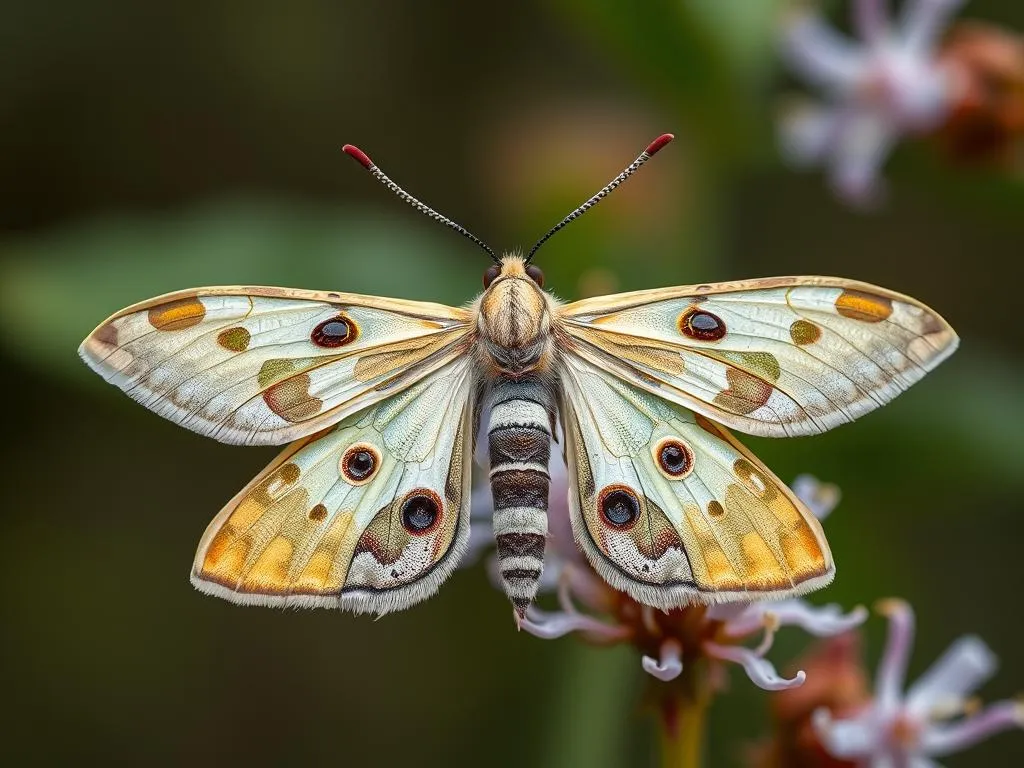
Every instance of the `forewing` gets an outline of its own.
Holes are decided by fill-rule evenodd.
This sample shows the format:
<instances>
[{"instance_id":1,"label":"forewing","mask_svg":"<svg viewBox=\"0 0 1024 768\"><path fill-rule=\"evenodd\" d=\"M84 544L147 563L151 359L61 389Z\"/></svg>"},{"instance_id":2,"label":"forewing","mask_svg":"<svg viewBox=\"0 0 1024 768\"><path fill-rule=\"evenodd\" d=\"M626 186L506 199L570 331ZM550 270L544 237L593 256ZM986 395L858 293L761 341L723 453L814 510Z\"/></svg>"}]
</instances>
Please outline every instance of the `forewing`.
<instances>
[{"instance_id":1,"label":"forewing","mask_svg":"<svg viewBox=\"0 0 1024 768\"><path fill-rule=\"evenodd\" d=\"M469 485L472 450L470 361L465 358L447 364L441 371L326 431L290 446L218 514L204 534L193 565L192 582L199 590L242 604L346 608L357 612L386 613L404 608L433 594L461 559L469 534ZM370 454L374 468L367 474L368 459L360 453Z\"/></svg>"},{"instance_id":2,"label":"forewing","mask_svg":"<svg viewBox=\"0 0 1024 768\"><path fill-rule=\"evenodd\" d=\"M835 566L819 523L793 493L724 429L688 409L660 399L577 358L568 357L562 365L563 400L562 406L570 480L570 506L575 537L599 574L614 587L649 605L665 609L696 603L783 598L822 587L833 578Z\"/></svg>"},{"instance_id":3,"label":"forewing","mask_svg":"<svg viewBox=\"0 0 1024 768\"><path fill-rule=\"evenodd\" d=\"M955 333L937 313L911 298L860 282L824 277L788 277L637 292L585 300L564 306L560 316L567 349L637 386L747 433L768 436L786 436L817 433L850 421L894 398L952 353L959 342Z\"/></svg>"},{"instance_id":4,"label":"forewing","mask_svg":"<svg viewBox=\"0 0 1024 768\"><path fill-rule=\"evenodd\" d=\"M441 305L347 294L253 287L220 287L170 294L124 309L100 325L80 346L80 355L95 371L150 409L187 428L230 444L281 444L311 434L418 381L467 350L469 326L466 311Z\"/></svg>"}]
</instances>

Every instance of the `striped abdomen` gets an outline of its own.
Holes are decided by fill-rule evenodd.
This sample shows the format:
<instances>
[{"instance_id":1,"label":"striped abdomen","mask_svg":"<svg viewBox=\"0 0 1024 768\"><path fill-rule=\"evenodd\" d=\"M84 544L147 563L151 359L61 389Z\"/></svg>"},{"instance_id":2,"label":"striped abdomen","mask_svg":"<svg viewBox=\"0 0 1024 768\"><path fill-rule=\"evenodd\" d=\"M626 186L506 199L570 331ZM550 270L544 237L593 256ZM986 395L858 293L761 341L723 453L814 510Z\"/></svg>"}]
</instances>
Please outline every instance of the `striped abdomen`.
<instances>
[{"instance_id":1,"label":"striped abdomen","mask_svg":"<svg viewBox=\"0 0 1024 768\"><path fill-rule=\"evenodd\" d=\"M491 485L494 509L494 530L500 571L505 590L521 618L537 593L542 568L547 530L547 512L549 483L548 466L555 410L554 397L549 387L534 378L511 379L499 378L493 384L484 403L490 410L488 429Z\"/></svg>"}]
</instances>

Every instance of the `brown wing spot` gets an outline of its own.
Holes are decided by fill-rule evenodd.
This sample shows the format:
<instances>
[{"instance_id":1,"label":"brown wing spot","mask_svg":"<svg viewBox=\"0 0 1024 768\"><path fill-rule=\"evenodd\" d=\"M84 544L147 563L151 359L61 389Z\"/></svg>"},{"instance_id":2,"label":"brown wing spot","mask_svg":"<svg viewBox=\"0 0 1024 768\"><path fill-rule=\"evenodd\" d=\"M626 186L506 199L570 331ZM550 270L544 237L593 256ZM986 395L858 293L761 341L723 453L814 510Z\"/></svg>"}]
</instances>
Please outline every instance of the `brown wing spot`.
<instances>
[{"instance_id":1,"label":"brown wing spot","mask_svg":"<svg viewBox=\"0 0 1024 768\"><path fill-rule=\"evenodd\" d=\"M889 298L851 289L844 289L835 302L835 306L838 313L845 317L863 322L876 323L887 319L892 313L893 309L892 302Z\"/></svg>"},{"instance_id":2,"label":"brown wing spot","mask_svg":"<svg viewBox=\"0 0 1024 768\"><path fill-rule=\"evenodd\" d=\"M678 322L680 331L687 337L702 341L719 341L726 335L726 327L724 321L715 314L690 305L680 316Z\"/></svg>"},{"instance_id":3,"label":"brown wing spot","mask_svg":"<svg viewBox=\"0 0 1024 768\"><path fill-rule=\"evenodd\" d=\"M322 503L318 503L308 512L308 518L313 521L319 522L324 520L327 515L327 508Z\"/></svg>"},{"instance_id":4,"label":"brown wing spot","mask_svg":"<svg viewBox=\"0 0 1024 768\"><path fill-rule=\"evenodd\" d=\"M627 535L632 539L639 553L649 560L656 561L660 559L671 549L681 550L684 545L662 509L647 499L646 519L640 524L635 526Z\"/></svg>"},{"instance_id":5,"label":"brown wing spot","mask_svg":"<svg viewBox=\"0 0 1024 768\"><path fill-rule=\"evenodd\" d=\"M730 387L714 397L714 404L730 412L745 415L749 414L766 404L774 390L773 386L767 382L743 370L736 368L728 368L725 376Z\"/></svg>"},{"instance_id":6,"label":"brown wing spot","mask_svg":"<svg viewBox=\"0 0 1024 768\"><path fill-rule=\"evenodd\" d=\"M247 349L251 340L251 334L246 328L240 327L233 327L220 332L217 337L217 343L222 347L233 352L241 352Z\"/></svg>"},{"instance_id":7,"label":"brown wing spot","mask_svg":"<svg viewBox=\"0 0 1024 768\"><path fill-rule=\"evenodd\" d=\"M750 492L763 501L767 503L773 502L779 494L773 483L747 459L741 457L734 462L733 469L736 476Z\"/></svg>"},{"instance_id":8,"label":"brown wing spot","mask_svg":"<svg viewBox=\"0 0 1024 768\"><path fill-rule=\"evenodd\" d=\"M814 343L820 339L822 332L820 328L812 322L802 319L798 319L792 323L789 330L792 339L795 344L802 346Z\"/></svg>"},{"instance_id":9,"label":"brown wing spot","mask_svg":"<svg viewBox=\"0 0 1024 768\"><path fill-rule=\"evenodd\" d=\"M205 316L205 307L197 297L187 297L153 307L148 311L148 321L156 329L162 331L176 331L186 329L196 325L202 321Z\"/></svg>"},{"instance_id":10,"label":"brown wing spot","mask_svg":"<svg viewBox=\"0 0 1024 768\"><path fill-rule=\"evenodd\" d=\"M352 319L343 313L340 313L334 317L318 324L310 334L311 341L319 347L330 348L337 348L354 342L358 336L358 326Z\"/></svg>"},{"instance_id":11,"label":"brown wing spot","mask_svg":"<svg viewBox=\"0 0 1024 768\"><path fill-rule=\"evenodd\" d=\"M92 336L93 340L105 346L114 347L118 347L118 332L117 328L112 322L108 322L96 330Z\"/></svg>"},{"instance_id":12,"label":"brown wing spot","mask_svg":"<svg viewBox=\"0 0 1024 768\"><path fill-rule=\"evenodd\" d=\"M263 394L263 398L267 405L272 411L283 419L292 423L297 423L308 419L320 412L323 404L323 400L309 395L310 376L304 373L296 375L270 387Z\"/></svg>"},{"instance_id":13,"label":"brown wing spot","mask_svg":"<svg viewBox=\"0 0 1024 768\"><path fill-rule=\"evenodd\" d=\"M713 500L708 503L708 514L717 519L725 515L725 509L721 503L717 500Z\"/></svg>"}]
</instances>

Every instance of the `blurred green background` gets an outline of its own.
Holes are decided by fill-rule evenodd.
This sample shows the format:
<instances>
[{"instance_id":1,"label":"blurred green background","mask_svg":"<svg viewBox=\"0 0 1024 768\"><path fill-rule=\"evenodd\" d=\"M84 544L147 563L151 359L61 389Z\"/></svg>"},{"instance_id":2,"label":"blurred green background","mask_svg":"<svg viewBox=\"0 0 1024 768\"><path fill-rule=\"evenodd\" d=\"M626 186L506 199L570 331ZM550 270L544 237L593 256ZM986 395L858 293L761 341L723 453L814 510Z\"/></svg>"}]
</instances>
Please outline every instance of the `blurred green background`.
<instances>
[{"instance_id":1,"label":"blurred green background","mask_svg":"<svg viewBox=\"0 0 1024 768\"><path fill-rule=\"evenodd\" d=\"M515 631L506 599L490 587L482 567L459 572L432 601L377 622L341 614L241 608L193 592L186 574L207 521L276 451L218 445L153 416L86 370L74 349L95 324L124 305L171 290L217 283L277 284L461 303L474 295L487 262L479 251L401 205L339 151L343 142L357 143L401 184L502 250L525 246L614 175L656 134L672 130L679 139L615 196L546 245L538 261L560 297L776 274L839 274L912 294L941 311L962 335L962 351L895 404L826 436L786 441L746 440L783 479L805 471L842 485L845 500L826 526L840 572L834 585L812 599L853 605L896 594L915 604L921 628L911 672L916 675L962 632L984 636L1002 660L1001 673L982 693L1003 698L1024 688L1021 545L1024 528L1024 328L1019 320L1024 245L1023 186L995 175L947 167L927 143L902 147L887 167L890 202L874 215L852 212L828 194L822 178L781 168L773 144L774 104L793 84L777 71L772 21L780 2L562 0L501 6L442 1L246 3L5 0L0 40L0 351L11 413L4 441L9 494L2 513L3 762L64 764L93 757L113 763L188 764L649 765L657 750L640 698L646 679L634 650L587 648L571 637L549 643ZM746 742L763 733L768 696L737 675L712 710L711 766L739 764ZM1006 734L946 763L953 766L1024 765L1024 737ZM1016 0L973 0L965 14L1024 30L1024 6ZM795 631L783 634L771 656L783 669L805 640ZM878 653L883 622L871 619L869 655Z\"/></svg>"}]
</instances>

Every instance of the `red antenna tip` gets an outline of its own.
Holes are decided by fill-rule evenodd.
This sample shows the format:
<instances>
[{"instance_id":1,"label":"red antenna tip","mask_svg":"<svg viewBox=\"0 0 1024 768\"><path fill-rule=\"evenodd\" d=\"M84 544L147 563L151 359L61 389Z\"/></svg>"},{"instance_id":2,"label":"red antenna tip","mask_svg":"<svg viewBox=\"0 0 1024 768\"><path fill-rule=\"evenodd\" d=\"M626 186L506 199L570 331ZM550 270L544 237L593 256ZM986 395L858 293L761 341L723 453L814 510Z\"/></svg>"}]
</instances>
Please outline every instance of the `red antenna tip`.
<instances>
[{"instance_id":1,"label":"red antenna tip","mask_svg":"<svg viewBox=\"0 0 1024 768\"><path fill-rule=\"evenodd\" d=\"M674 134L666 133L657 138L649 144L645 151L650 156L654 155L674 139Z\"/></svg>"},{"instance_id":2,"label":"red antenna tip","mask_svg":"<svg viewBox=\"0 0 1024 768\"><path fill-rule=\"evenodd\" d=\"M367 169L371 168L373 164L368 155L358 148L351 144L347 144L342 147L344 152L353 158Z\"/></svg>"}]
</instances>

